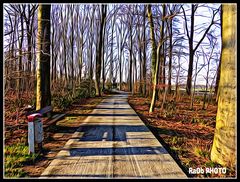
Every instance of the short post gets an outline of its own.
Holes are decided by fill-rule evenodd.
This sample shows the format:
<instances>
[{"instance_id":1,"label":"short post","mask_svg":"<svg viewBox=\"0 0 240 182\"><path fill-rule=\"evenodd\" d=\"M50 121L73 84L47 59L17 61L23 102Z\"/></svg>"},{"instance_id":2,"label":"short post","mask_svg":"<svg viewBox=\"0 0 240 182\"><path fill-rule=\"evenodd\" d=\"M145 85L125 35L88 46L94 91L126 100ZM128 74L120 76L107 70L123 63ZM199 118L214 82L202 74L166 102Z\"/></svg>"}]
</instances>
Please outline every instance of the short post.
<instances>
[{"instance_id":1,"label":"short post","mask_svg":"<svg viewBox=\"0 0 240 182\"><path fill-rule=\"evenodd\" d=\"M35 153L35 142L39 144L37 145L40 147L40 151L42 149L43 133L43 127L41 119L39 117L43 116L39 113L35 113L28 116L28 137L29 149L29 153Z\"/></svg>"},{"instance_id":2,"label":"short post","mask_svg":"<svg viewBox=\"0 0 240 182\"><path fill-rule=\"evenodd\" d=\"M35 153L35 146L34 139L35 141L34 130L34 122L30 122L29 120L28 125L28 137L29 151L30 155L31 153Z\"/></svg>"},{"instance_id":3,"label":"short post","mask_svg":"<svg viewBox=\"0 0 240 182\"><path fill-rule=\"evenodd\" d=\"M35 141L37 144L39 150L41 151L42 149L43 133L43 127L42 120L40 118L36 118L34 121L35 134L34 138L35 136Z\"/></svg>"}]
</instances>

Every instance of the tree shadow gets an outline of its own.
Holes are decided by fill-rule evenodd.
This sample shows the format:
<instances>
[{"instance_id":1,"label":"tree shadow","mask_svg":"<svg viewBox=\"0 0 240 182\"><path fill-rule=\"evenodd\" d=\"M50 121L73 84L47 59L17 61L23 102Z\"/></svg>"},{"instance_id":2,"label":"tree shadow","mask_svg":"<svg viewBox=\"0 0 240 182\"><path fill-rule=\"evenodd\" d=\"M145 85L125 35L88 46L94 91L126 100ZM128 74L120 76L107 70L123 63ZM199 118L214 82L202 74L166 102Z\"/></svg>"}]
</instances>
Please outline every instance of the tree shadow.
<instances>
[{"instance_id":1,"label":"tree shadow","mask_svg":"<svg viewBox=\"0 0 240 182\"><path fill-rule=\"evenodd\" d=\"M139 116L136 114L122 114L118 113L116 114L112 113L114 114L110 113L105 113L107 114L99 113L95 113L83 114L69 113L65 116L77 117L78 116L104 116L102 117L108 116L112 116L110 117L114 116L118 117L123 116L123 117L134 116Z\"/></svg>"},{"instance_id":2,"label":"tree shadow","mask_svg":"<svg viewBox=\"0 0 240 182\"><path fill-rule=\"evenodd\" d=\"M126 141L127 143L127 138L126 133L129 132L146 132L146 133L150 132L148 128L146 126L142 125L135 126L117 125L83 125L85 126L80 126L77 132L82 132L83 134L79 139L78 141L84 142L93 141ZM100 147L92 148L75 148L69 149L70 155L71 156L82 156L105 155L140 155L161 154L167 154L167 152L162 146L154 147L149 146L141 147L131 147L133 146L125 147L114 147L114 144L113 147L105 148L98 148ZM142 136L138 137L132 138L130 139L147 139ZM154 139L152 138L147 138L150 139Z\"/></svg>"},{"instance_id":3,"label":"tree shadow","mask_svg":"<svg viewBox=\"0 0 240 182\"><path fill-rule=\"evenodd\" d=\"M118 101L114 100L116 101L104 101L99 104L100 105L117 105L115 104L122 105L128 105L128 103L123 101Z\"/></svg>"},{"instance_id":4,"label":"tree shadow","mask_svg":"<svg viewBox=\"0 0 240 182\"><path fill-rule=\"evenodd\" d=\"M137 126L119 125L83 125L85 126L80 126L77 131L80 132L84 132L83 136L78 140L81 141L104 141L102 140L109 141L127 141L126 134L126 132L151 132L145 126L141 125Z\"/></svg>"},{"instance_id":5,"label":"tree shadow","mask_svg":"<svg viewBox=\"0 0 240 182\"><path fill-rule=\"evenodd\" d=\"M114 148L73 148L69 150L70 154L70 156L94 156L99 155L103 156L108 155L142 155L161 154L168 154L166 150L162 147L126 147L116 148L112 147Z\"/></svg>"}]
</instances>

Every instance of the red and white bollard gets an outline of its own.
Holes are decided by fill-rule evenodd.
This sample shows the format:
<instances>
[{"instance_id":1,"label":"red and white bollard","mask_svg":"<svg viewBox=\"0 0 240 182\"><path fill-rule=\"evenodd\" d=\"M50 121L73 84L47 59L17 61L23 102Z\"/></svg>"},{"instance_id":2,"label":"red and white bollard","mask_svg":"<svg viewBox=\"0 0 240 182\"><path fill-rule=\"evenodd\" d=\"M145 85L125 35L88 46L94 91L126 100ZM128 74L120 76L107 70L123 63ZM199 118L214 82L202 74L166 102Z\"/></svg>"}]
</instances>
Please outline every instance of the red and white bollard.
<instances>
[{"instance_id":1,"label":"red and white bollard","mask_svg":"<svg viewBox=\"0 0 240 182\"><path fill-rule=\"evenodd\" d=\"M43 126L42 121L40 117L42 117L43 116L39 113L34 113L36 114L32 114L27 117L28 119L28 137L29 149L29 153L35 153L35 143L37 143L39 148L41 149L42 148L43 134Z\"/></svg>"}]
</instances>

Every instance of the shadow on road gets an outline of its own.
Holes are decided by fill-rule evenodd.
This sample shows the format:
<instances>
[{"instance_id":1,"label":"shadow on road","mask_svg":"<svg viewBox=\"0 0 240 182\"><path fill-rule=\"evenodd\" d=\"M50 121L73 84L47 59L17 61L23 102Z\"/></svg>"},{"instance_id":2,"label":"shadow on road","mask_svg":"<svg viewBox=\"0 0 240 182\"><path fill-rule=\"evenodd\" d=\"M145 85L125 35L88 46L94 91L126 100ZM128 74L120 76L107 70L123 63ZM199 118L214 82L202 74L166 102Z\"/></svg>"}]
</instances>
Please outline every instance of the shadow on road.
<instances>
[{"instance_id":1,"label":"shadow on road","mask_svg":"<svg viewBox=\"0 0 240 182\"><path fill-rule=\"evenodd\" d=\"M167 154L166 150L162 147L123 147L119 148L74 148L69 150L70 154L70 156L83 156L104 155L142 155L147 154L145 155L156 154Z\"/></svg>"},{"instance_id":2,"label":"shadow on road","mask_svg":"<svg viewBox=\"0 0 240 182\"><path fill-rule=\"evenodd\" d=\"M116 117L121 116L125 116L123 117L130 116L139 116L136 114L107 114L109 113L105 114L101 113L99 114L95 113L85 114L76 114L72 113L67 115L68 116L74 117L81 116L104 116L102 117L109 116L118 116Z\"/></svg>"},{"instance_id":3,"label":"shadow on road","mask_svg":"<svg viewBox=\"0 0 240 182\"><path fill-rule=\"evenodd\" d=\"M84 132L83 136L78 140L81 141L104 141L102 140L109 141L125 141L127 140L126 136L126 132L149 132L149 129L148 131L147 127L141 125L137 126L121 125L85 125L79 127L78 132Z\"/></svg>"}]
</instances>

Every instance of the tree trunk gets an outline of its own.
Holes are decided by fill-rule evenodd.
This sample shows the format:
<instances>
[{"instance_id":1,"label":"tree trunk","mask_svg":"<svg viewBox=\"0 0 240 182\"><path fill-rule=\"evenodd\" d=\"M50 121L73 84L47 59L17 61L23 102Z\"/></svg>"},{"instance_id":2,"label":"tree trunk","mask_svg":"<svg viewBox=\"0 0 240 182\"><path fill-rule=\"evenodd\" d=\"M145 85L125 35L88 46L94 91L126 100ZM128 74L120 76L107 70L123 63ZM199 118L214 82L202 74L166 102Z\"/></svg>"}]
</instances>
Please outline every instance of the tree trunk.
<instances>
[{"instance_id":1,"label":"tree trunk","mask_svg":"<svg viewBox=\"0 0 240 182\"><path fill-rule=\"evenodd\" d=\"M155 72L153 86L153 90L152 99L149 111L149 113L152 113L154 110L156 99L157 93L156 95L157 91L157 87L156 87L158 83L159 66L160 62L163 58L163 54L161 54L163 48L164 40L163 38L164 34L164 23L165 19L164 21L165 13L165 4L163 4L163 9L162 20L162 24L160 32L161 35L160 40L158 44L157 53L157 57Z\"/></svg>"},{"instance_id":2,"label":"tree trunk","mask_svg":"<svg viewBox=\"0 0 240 182\"><path fill-rule=\"evenodd\" d=\"M172 71L172 51L173 47L172 42L172 19L170 19L169 26L169 63L168 78L168 93L171 94L171 87Z\"/></svg>"},{"instance_id":3,"label":"tree trunk","mask_svg":"<svg viewBox=\"0 0 240 182\"><path fill-rule=\"evenodd\" d=\"M188 73L187 80L186 91L188 95L191 95L192 79L193 64L194 57L194 53L192 49L190 49L189 62Z\"/></svg>"},{"instance_id":4,"label":"tree trunk","mask_svg":"<svg viewBox=\"0 0 240 182\"><path fill-rule=\"evenodd\" d=\"M214 94L216 97L216 102L218 99L218 89L220 77L221 66L222 54L220 55L220 59L217 71L217 75L216 79L215 88ZM222 12L221 10L220 16L220 20L221 22L222 23ZM222 36L222 29L220 30L221 32L221 38ZM221 24L221 26L223 25Z\"/></svg>"},{"instance_id":5,"label":"tree trunk","mask_svg":"<svg viewBox=\"0 0 240 182\"><path fill-rule=\"evenodd\" d=\"M198 62L198 58L195 65L195 71L194 86L192 94L191 92L191 96L190 109L193 110L194 109L193 105L194 107L194 103L195 91L197 76L198 72L197 68Z\"/></svg>"},{"instance_id":6,"label":"tree trunk","mask_svg":"<svg viewBox=\"0 0 240 182\"><path fill-rule=\"evenodd\" d=\"M189 40L189 62L188 73L187 80L186 91L189 96L191 94L192 80L193 63L194 59L194 52L193 45L194 29L194 20L195 6L196 5L192 4L191 13L191 30Z\"/></svg>"},{"instance_id":7,"label":"tree trunk","mask_svg":"<svg viewBox=\"0 0 240 182\"><path fill-rule=\"evenodd\" d=\"M146 9L146 5L144 5L144 9L143 18L144 16L143 21L144 23L143 24L144 28L143 26L143 39L144 43L143 48L143 56L142 67L143 75L142 73L143 77L143 96L146 96L146 40L145 25L145 17Z\"/></svg>"},{"instance_id":8,"label":"tree trunk","mask_svg":"<svg viewBox=\"0 0 240 182\"><path fill-rule=\"evenodd\" d=\"M102 17L101 19L99 41L97 50L96 55L97 55L96 64L96 75L95 84L96 92L96 96L101 96L100 83L101 69L102 47L104 45L103 42L104 42L103 38L103 34L104 24L106 16L106 7L107 9L106 5L101 5L102 13Z\"/></svg>"},{"instance_id":9,"label":"tree trunk","mask_svg":"<svg viewBox=\"0 0 240 182\"><path fill-rule=\"evenodd\" d=\"M134 95L135 91L138 91L136 90L137 76L137 71L136 58L136 54L134 57L134 67L133 71L134 75L133 82L133 90L132 92Z\"/></svg>"},{"instance_id":10,"label":"tree trunk","mask_svg":"<svg viewBox=\"0 0 240 182\"><path fill-rule=\"evenodd\" d=\"M119 85L120 83L119 88L121 91L122 89L122 49L120 44L120 54L119 67L120 70L119 75L119 83L120 81Z\"/></svg>"},{"instance_id":11,"label":"tree trunk","mask_svg":"<svg viewBox=\"0 0 240 182\"><path fill-rule=\"evenodd\" d=\"M72 6L71 9L71 16L72 22L71 37L71 55L72 59L71 66L71 80L72 96L76 95L75 94L75 90L74 79L74 6Z\"/></svg>"},{"instance_id":12,"label":"tree trunk","mask_svg":"<svg viewBox=\"0 0 240 182\"><path fill-rule=\"evenodd\" d=\"M94 38L93 31L94 26L93 23L95 11L95 7L93 4L93 9L92 14L90 26L91 26L91 31L89 32L91 36L91 39L88 40L92 42L89 42L90 46L89 53L88 51L90 59L89 72L90 84L89 89L90 95L92 91L92 87L93 71L93 65L92 67L93 61L93 51L92 46L93 48L93 42Z\"/></svg>"},{"instance_id":13,"label":"tree trunk","mask_svg":"<svg viewBox=\"0 0 240 182\"><path fill-rule=\"evenodd\" d=\"M220 74L221 68L221 59L222 59L220 55L220 59L217 71L217 75L216 79L215 88L214 94L216 97L216 102L218 99L218 90L220 78L220 76L221 72Z\"/></svg>"},{"instance_id":14,"label":"tree trunk","mask_svg":"<svg viewBox=\"0 0 240 182\"><path fill-rule=\"evenodd\" d=\"M40 3L38 11L38 32L39 38L37 44L38 48L37 61L38 65L37 74L37 89L36 104L36 108L37 110L49 105L51 105L50 81L50 15L51 5L41 5Z\"/></svg>"},{"instance_id":15,"label":"tree trunk","mask_svg":"<svg viewBox=\"0 0 240 182\"><path fill-rule=\"evenodd\" d=\"M102 55L102 89L104 92L105 88L105 61L104 57L105 49L105 41L106 27L106 21L104 21L104 25L102 26L104 26L103 35L103 40Z\"/></svg>"},{"instance_id":16,"label":"tree trunk","mask_svg":"<svg viewBox=\"0 0 240 182\"><path fill-rule=\"evenodd\" d=\"M150 25L150 38L152 46L152 50L151 61L152 65L151 69L152 79L152 83L154 82L155 68L156 68L155 64L156 66L156 45L155 40L154 27L153 20L152 16L151 5L147 5L147 9L148 17Z\"/></svg>"},{"instance_id":17,"label":"tree trunk","mask_svg":"<svg viewBox=\"0 0 240 182\"><path fill-rule=\"evenodd\" d=\"M63 36L64 36L64 44L63 45L64 49L63 47L64 57L64 66L65 80L65 86L69 85L67 84L68 82L67 67L67 56L66 43L66 39L65 35L66 37L65 32Z\"/></svg>"},{"instance_id":18,"label":"tree trunk","mask_svg":"<svg viewBox=\"0 0 240 182\"><path fill-rule=\"evenodd\" d=\"M155 72L153 83L153 90L151 103L149 111L149 113L152 113L154 110L156 99L156 97L157 87L156 87L158 83L158 77L159 67L160 57L159 55L161 50L160 49L161 45L159 43L157 50L157 57Z\"/></svg>"},{"instance_id":19,"label":"tree trunk","mask_svg":"<svg viewBox=\"0 0 240 182\"><path fill-rule=\"evenodd\" d=\"M111 36L111 52L110 67L110 75L111 87L112 89L113 81L113 36L114 38L113 34L114 32L115 18L116 17L114 14L114 17L112 21L112 26L111 27L112 31Z\"/></svg>"},{"instance_id":20,"label":"tree trunk","mask_svg":"<svg viewBox=\"0 0 240 182\"><path fill-rule=\"evenodd\" d=\"M13 64L14 64L14 60L16 56L16 51L14 51L15 43L14 45L15 39L16 32L15 34L17 23L17 18L15 15L14 21L14 25L13 30L14 30L12 35L12 39L11 52L11 58L12 60L10 62L10 70L16 71L16 69L14 69ZM15 87L14 80L13 81L12 77L10 77L10 87L13 88Z\"/></svg>"},{"instance_id":21,"label":"tree trunk","mask_svg":"<svg viewBox=\"0 0 240 182\"><path fill-rule=\"evenodd\" d=\"M162 24L160 30L160 40L159 44L161 44L160 54L158 54L158 57L160 61L159 66L159 83L163 84L163 88L158 90L158 97L159 99L161 94L165 89L165 80L164 82L165 76L165 62L164 64L165 60L164 55L165 48L164 33L164 27L165 21L164 19L166 11L165 10L165 4L162 5L163 9L162 20Z\"/></svg>"},{"instance_id":22,"label":"tree trunk","mask_svg":"<svg viewBox=\"0 0 240 182\"><path fill-rule=\"evenodd\" d=\"M23 69L22 60L23 55L22 54L22 49L24 34L24 27L23 16L21 16L21 37L19 43L19 56L18 71L17 86L16 85L18 98L20 98L20 92L22 85L22 81L21 74Z\"/></svg>"},{"instance_id":23,"label":"tree trunk","mask_svg":"<svg viewBox=\"0 0 240 182\"><path fill-rule=\"evenodd\" d=\"M51 44L51 49L52 51L51 52L52 56L51 54L52 58L52 74L51 78L53 82L54 78L54 73L55 73L54 69L55 65L53 65L57 62L54 61L55 56L54 49L54 42L55 30L54 32L55 28L55 25L52 29ZM52 22L52 27L54 24L52 20ZM53 85L52 86L53 88Z\"/></svg>"},{"instance_id":24,"label":"tree trunk","mask_svg":"<svg viewBox=\"0 0 240 182\"><path fill-rule=\"evenodd\" d=\"M237 12L237 8L236 4L222 4L222 50L221 71L219 87L218 109L216 119L216 126L214 136L213 144L211 152L211 160L220 164L224 166L236 167L236 150L237 146L236 139L236 126L237 122L236 117L236 50L237 42L236 44L237 36L236 30L237 26L236 23Z\"/></svg>"},{"instance_id":25,"label":"tree trunk","mask_svg":"<svg viewBox=\"0 0 240 182\"><path fill-rule=\"evenodd\" d=\"M129 53L130 51L129 62L129 89L130 93L133 89L132 86L133 88L132 83L132 69L133 71L132 66L132 56L133 58L132 53L132 27L131 23L133 22L130 22L130 48Z\"/></svg>"},{"instance_id":26,"label":"tree trunk","mask_svg":"<svg viewBox=\"0 0 240 182\"><path fill-rule=\"evenodd\" d=\"M82 72L83 58L83 34L82 34L80 42L79 58L79 82L81 85L82 77Z\"/></svg>"},{"instance_id":27,"label":"tree trunk","mask_svg":"<svg viewBox=\"0 0 240 182\"><path fill-rule=\"evenodd\" d=\"M176 81L175 92L175 103L177 101L178 93L178 85L180 73L180 67L181 69L180 60L180 55L181 49L180 49L178 57L178 69L176 77Z\"/></svg>"}]
</instances>

